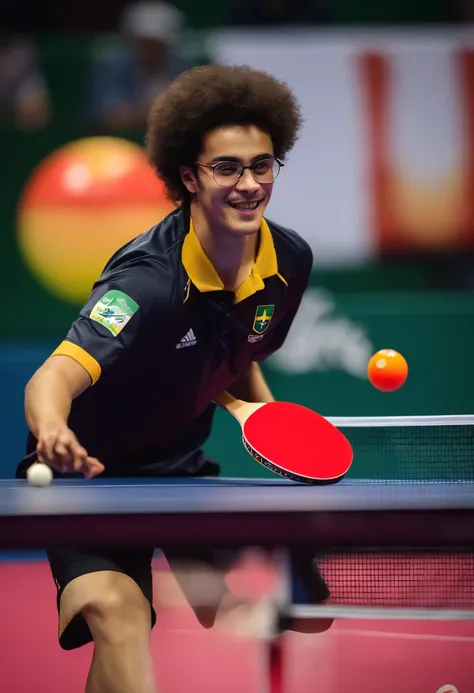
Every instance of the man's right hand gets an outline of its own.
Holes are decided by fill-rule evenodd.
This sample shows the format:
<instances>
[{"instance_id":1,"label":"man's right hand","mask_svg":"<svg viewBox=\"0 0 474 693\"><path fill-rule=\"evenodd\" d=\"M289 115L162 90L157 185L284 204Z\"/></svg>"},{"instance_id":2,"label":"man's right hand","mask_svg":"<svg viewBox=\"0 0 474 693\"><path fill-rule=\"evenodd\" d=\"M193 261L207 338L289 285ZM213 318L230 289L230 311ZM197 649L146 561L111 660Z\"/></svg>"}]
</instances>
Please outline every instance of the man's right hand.
<instances>
[{"instance_id":1,"label":"man's right hand","mask_svg":"<svg viewBox=\"0 0 474 693\"><path fill-rule=\"evenodd\" d=\"M38 461L45 464L62 473L82 473L87 478L93 477L104 471L104 465L97 459L89 456L86 449L81 446L72 430L68 428L66 424L59 423L46 427L40 431L37 437L37 453Z\"/></svg>"}]
</instances>

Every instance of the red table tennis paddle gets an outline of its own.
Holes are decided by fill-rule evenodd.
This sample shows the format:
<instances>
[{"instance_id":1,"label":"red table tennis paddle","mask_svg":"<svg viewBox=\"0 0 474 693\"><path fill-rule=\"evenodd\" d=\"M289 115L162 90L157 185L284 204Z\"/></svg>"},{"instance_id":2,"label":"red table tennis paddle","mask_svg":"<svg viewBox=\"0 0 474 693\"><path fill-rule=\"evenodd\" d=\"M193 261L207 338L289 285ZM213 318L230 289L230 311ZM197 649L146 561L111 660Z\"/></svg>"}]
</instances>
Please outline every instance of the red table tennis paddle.
<instances>
[{"instance_id":1,"label":"red table tennis paddle","mask_svg":"<svg viewBox=\"0 0 474 693\"><path fill-rule=\"evenodd\" d=\"M334 483L342 479L351 467L353 456L352 446L349 441L337 428L321 415L301 405L286 402L250 403L237 399L225 391L215 400L219 405L235 417L241 425L243 445L254 459L273 472L292 480L309 484L325 484Z\"/></svg>"}]
</instances>

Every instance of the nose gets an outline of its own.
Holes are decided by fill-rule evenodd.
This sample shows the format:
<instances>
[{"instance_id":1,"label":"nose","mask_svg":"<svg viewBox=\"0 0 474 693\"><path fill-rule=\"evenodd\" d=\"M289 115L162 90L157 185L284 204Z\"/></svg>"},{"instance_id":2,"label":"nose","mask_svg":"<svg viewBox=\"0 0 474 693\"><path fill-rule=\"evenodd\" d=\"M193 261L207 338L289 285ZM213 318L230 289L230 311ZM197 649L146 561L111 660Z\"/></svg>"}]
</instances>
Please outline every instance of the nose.
<instances>
[{"instance_id":1,"label":"nose","mask_svg":"<svg viewBox=\"0 0 474 693\"><path fill-rule=\"evenodd\" d=\"M255 179L250 169L245 169L241 177L235 186L238 191L243 192L250 192L254 193L258 191L261 187L259 183Z\"/></svg>"}]
</instances>

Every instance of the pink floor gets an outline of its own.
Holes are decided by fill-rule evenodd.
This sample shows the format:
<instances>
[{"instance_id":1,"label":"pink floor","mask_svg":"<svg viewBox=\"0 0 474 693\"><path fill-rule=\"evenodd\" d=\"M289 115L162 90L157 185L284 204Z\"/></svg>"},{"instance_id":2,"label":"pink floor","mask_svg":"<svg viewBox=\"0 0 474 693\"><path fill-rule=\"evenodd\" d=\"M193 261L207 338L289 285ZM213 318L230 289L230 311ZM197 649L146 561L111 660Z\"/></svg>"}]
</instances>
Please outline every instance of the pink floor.
<instances>
[{"instance_id":1,"label":"pink floor","mask_svg":"<svg viewBox=\"0 0 474 693\"><path fill-rule=\"evenodd\" d=\"M349 620L337 622L327 633L317 635L288 634L284 639L286 670L284 693L474 693L474 622L400 622ZM0 562L0 693L82 693L91 654L91 647L64 653L57 644L56 631L55 589L46 562ZM203 630L183 603L171 576L157 563L156 578L157 594L163 587L176 593L171 605L159 607L159 616L152 643L155 665L161 693L268 693L266 646L248 639L232 639L216 632Z\"/></svg>"}]
</instances>

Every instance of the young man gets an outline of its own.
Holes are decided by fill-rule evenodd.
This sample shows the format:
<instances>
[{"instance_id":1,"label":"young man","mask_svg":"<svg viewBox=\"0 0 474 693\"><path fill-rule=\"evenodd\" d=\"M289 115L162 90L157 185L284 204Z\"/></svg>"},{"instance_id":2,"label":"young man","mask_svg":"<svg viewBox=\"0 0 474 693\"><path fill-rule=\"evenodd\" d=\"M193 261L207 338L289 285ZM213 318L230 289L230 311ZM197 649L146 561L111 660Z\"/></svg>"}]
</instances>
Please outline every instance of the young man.
<instances>
[{"instance_id":1,"label":"young man","mask_svg":"<svg viewBox=\"0 0 474 693\"><path fill-rule=\"evenodd\" d=\"M33 376L26 389L26 416L30 432L27 452L37 451L38 460L50 465L57 474L76 473L109 476L211 475L220 470L201 450L211 430L215 398L225 390L246 401L260 402L273 400L258 363L282 346L306 288L312 264L311 248L295 233L262 218L284 158L296 140L300 124L299 108L289 88L268 75L248 68L215 66L195 68L181 75L155 102L150 114L147 141L149 159L178 208L165 219L115 253L94 286L90 298L61 345ZM150 551L58 551L47 554L58 590L60 644L67 650L94 639L94 655L86 693L150 693L155 690L148 642L154 619ZM327 597L327 587L308 562L300 568L317 602ZM216 582L214 610L232 601L222 580ZM213 557L200 553L185 557L213 570Z\"/></svg>"}]
</instances>

